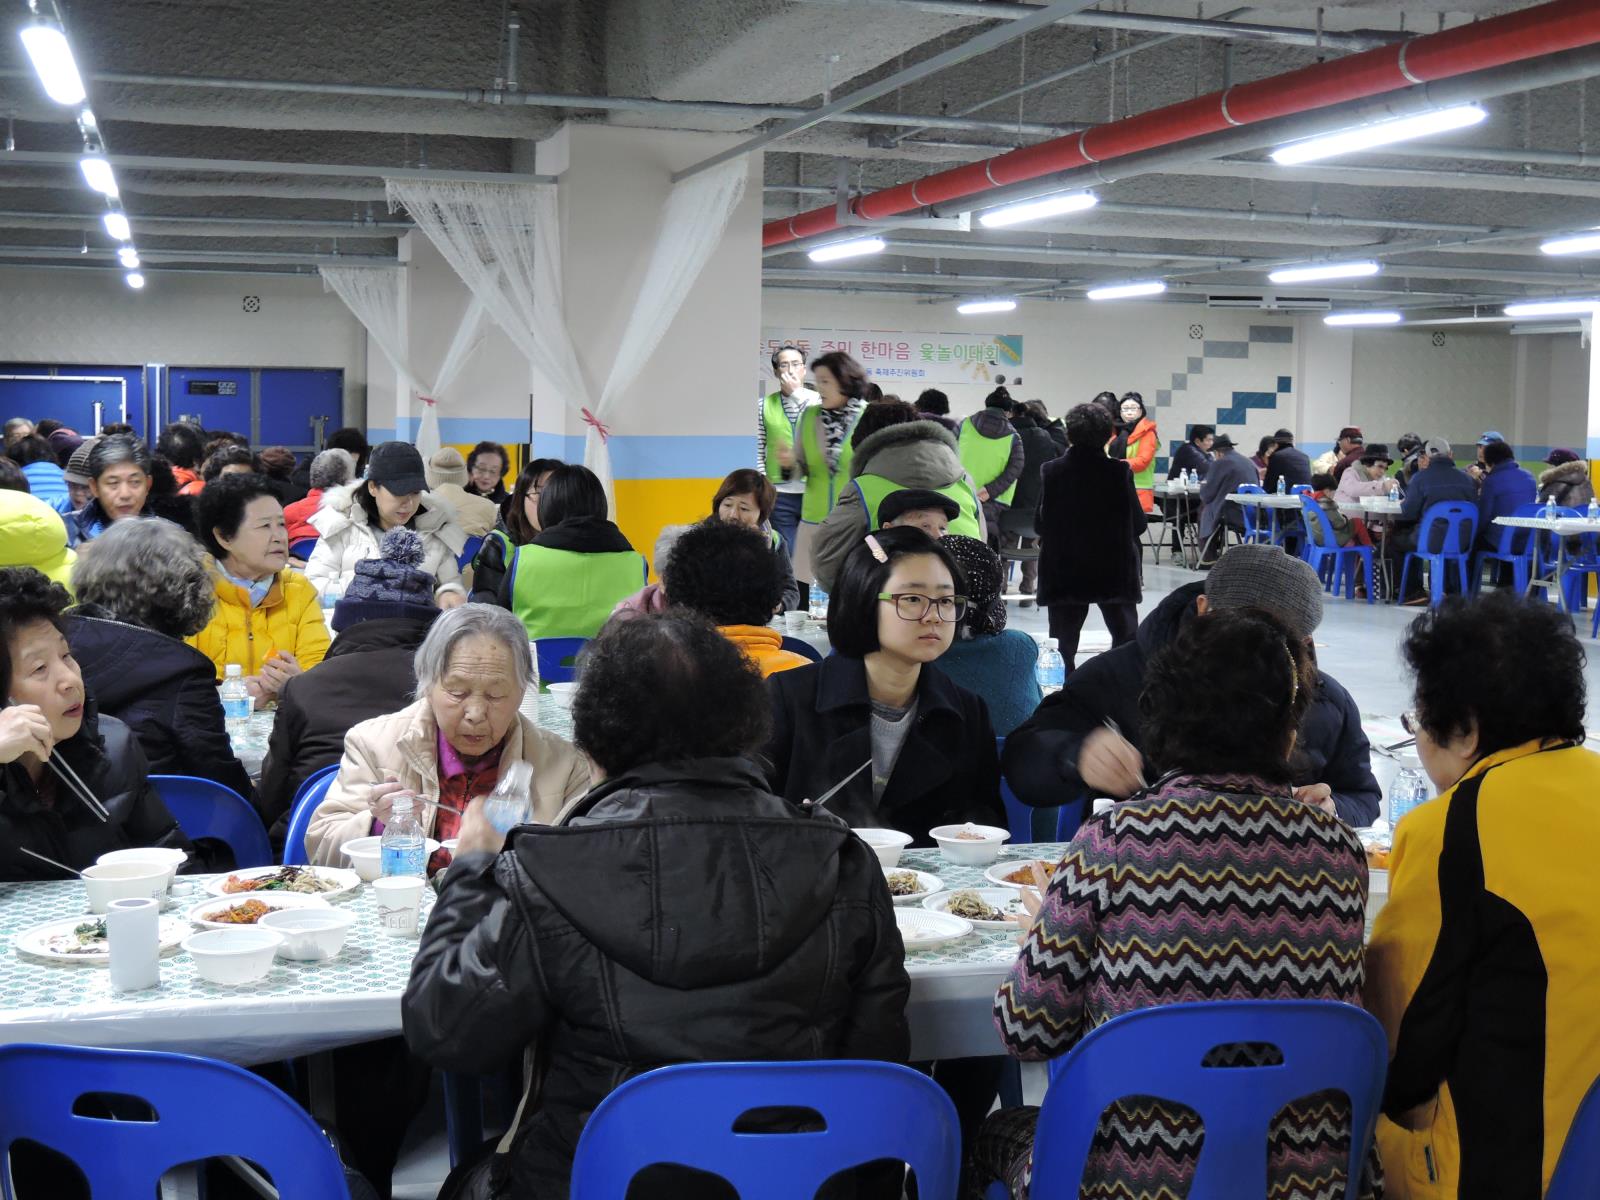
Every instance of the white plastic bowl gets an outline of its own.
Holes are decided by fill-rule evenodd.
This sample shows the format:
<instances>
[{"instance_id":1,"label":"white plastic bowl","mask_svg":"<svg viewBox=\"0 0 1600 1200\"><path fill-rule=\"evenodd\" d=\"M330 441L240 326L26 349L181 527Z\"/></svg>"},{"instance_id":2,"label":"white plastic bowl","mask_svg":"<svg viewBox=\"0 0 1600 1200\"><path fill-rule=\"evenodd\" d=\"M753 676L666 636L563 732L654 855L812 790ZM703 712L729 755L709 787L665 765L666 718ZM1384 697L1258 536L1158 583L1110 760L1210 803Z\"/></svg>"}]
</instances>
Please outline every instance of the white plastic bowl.
<instances>
[{"instance_id":1,"label":"white plastic bowl","mask_svg":"<svg viewBox=\"0 0 1600 1200\"><path fill-rule=\"evenodd\" d=\"M856 828L854 833L871 847L882 865L886 868L896 867L904 850L914 839L909 835L897 830L877 828Z\"/></svg>"},{"instance_id":2,"label":"white plastic bowl","mask_svg":"<svg viewBox=\"0 0 1600 1200\"><path fill-rule=\"evenodd\" d=\"M230 929L208 930L189 935L182 943L182 949L191 956L201 980L220 985L241 985L257 981L267 976L283 938L275 931L252 926Z\"/></svg>"},{"instance_id":3,"label":"white plastic bowl","mask_svg":"<svg viewBox=\"0 0 1600 1200\"><path fill-rule=\"evenodd\" d=\"M137 847L108 852L99 856L96 861L97 865L109 865L133 862L144 863L157 862L164 866L166 873L166 886L170 888L178 869L188 857L187 852L181 849L156 847Z\"/></svg>"},{"instance_id":4,"label":"white plastic bowl","mask_svg":"<svg viewBox=\"0 0 1600 1200\"><path fill-rule=\"evenodd\" d=\"M347 908L333 908L321 909L305 908L279 910L264 915L257 924L278 934L284 939L277 952L282 958L305 961L324 961L335 957L340 953L349 930L356 920L355 914Z\"/></svg>"},{"instance_id":5,"label":"white plastic bowl","mask_svg":"<svg viewBox=\"0 0 1600 1200\"><path fill-rule=\"evenodd\" d=\"M571 709L577 687L576 681L563 682L549 683L545 685L549 694L561 707Z\"/></svg>"},{"instance_id":6,"label":"white plastic bowl","mask_svg":"<svg viewBox=\"0 0 1600 1200\"><path fill-rule=\"evenodd\" d=\"M83 875L90 911L97 914L106 913L111 900L152 898L159 901L164 899L168 891L169 877L167 865L151 861L131 861L90 866L83 871Z\"/></svg>"},{"instance_id":7,"label":"white plastic bowl","mask_svg":"<svg viewBox=\"0 0 1600 1200\"><path fill-rule=\"evenodd\" d=\"M1003 845L1010 837L1009 831L1003 828L967 823L935 827L930 830L930 835L939 847L943 858L954 865L985 866L998 860ZM963 832L981 835L981 840L958 837Z\"/></svg>"},{"instance_id":8,"label":"white plastic bowl","mask_svg":"<svg viewBox=\"0 0 1600 1200\"><path fill-rule=\"evenodd\" d=\"M343 843L340 849L363 882L371 882L381 876L381 836L368 836ZM425 859L430 858L440 847L440 843L428 837L425 841Z\"/></svg>"}]
</instances>

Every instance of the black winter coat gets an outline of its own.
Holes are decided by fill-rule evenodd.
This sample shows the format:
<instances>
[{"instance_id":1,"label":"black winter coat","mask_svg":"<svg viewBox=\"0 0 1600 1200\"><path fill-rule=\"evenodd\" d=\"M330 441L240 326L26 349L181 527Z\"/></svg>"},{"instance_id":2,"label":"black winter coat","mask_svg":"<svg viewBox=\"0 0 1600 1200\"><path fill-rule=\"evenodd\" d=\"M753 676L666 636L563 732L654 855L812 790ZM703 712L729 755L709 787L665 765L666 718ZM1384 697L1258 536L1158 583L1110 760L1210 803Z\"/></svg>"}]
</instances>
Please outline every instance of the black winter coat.
<instances>
[{"instance_id":1,"label":"black winter coat","mask_svg":"<svg viewBox=\"0 0 1600 1200\"><path fill-rule=\"evenodd\" d=\"M66 636L82 672L85 685L100 712L120 720L134 730L151 774L196 776L224 784L255 804L256 792L245 769L235 756L226 731L213 661L177 638L112 619L97 606L82 605L70 611Z\"/></svg>"},{"instance_id":2,"label":"black winter coat","mask_svg":"<svg viewBox=\"0 0 1600 1200\"><path fill-rule=\"evenodd\" d=\"M1137 603L1141 598L1139 541L1147 522L1126 462L1110 459L1098 447L1074 447L1045 466L1035 527L1041 537L1037 601L1041 604Z\"/></svg>"},{"instance_id":3,"label":"black winter coat","mask_svg":"<svg viewBox=\"0 0 1600 1200\"><path fill-rule=\"evenodd\" d=\"M320 665L289 680L283 688L261 779L261 808L275 847L281 849L286 832L290 804L302 783L320 769L341 762L347 730L363 721L398 711L410 703L416 688L413 660L432 623L429 619L400 617L369 620L350 626L336 637Z\"/></svg>"},{"instance_id":4,"label":"black winter coat","mask_svg":"<svg viewBox=\"0 0 1600 1200\"><path fill-rule=\"evenodd\" d=\"M912 836L916 846L932 846L928 831L939 825L970 821L1005 827L1006 819L999 793L999 768L995 736L985 701L953 682L934 665L924 665L916 688L917 711L882 797L874 802L869 771L863 772L827 803L827 809L853 827L892 827ZM775 674L767 679L775 727L766 751L771 789L796 805L822 795L871 757L870 711L865 664L861 659L832 655L820 663Z\"/></svg>"},{"instance_id":5,"label":"black winter coat","mask_svg":"<svg viewBox=\"0 0 1600 1200\"><path fill-rule=\"evenodd\" d=\"M1170 462L1167 479L1176 479L1180 471L1195 471L1202 480L1206 477L1213 460L1209 454L1200 450L1192 441L1186 441L1176 449Z\"/></svg>"},{"instance_id":6,"label":"black winter coat","mask_svg":"<svg viewBox=\"0 0 1600 1200\"><path fill-rule=\"evenodd\" d=\"M1044 427L1031 417L1024 414L1013 415L1012 422L1023 444L1024 462L1012 503L1014 509L1025 512L1036 508L1042 485L1042 471L1046 464L1060 456L1062 451Z\"/></svg>"},{"instance_id":7,"label":"black winter coat","mask_svg":"<svg viewBox=\"0 0 1600 1200\"><path fill-rule=\"evenodd\" d=\"M463 855L446 871L402 1002L403 1027L410 1050L437 1067L476 1074L501 1069L535 1045L538 1094L506 1154L496 1158L472 1195L566 1197L572 1156L584 1123L602 1098L632 1076L675 1062L857 1058L903 1061L909 1052L904 956L882 870L869 848L825 813L808 817L767 792L754 765L739 758L639 767L592 790L559 827L524 825L513 831L504 853Z\"/></svg>"},{"instance_id":8,"label":"black winter coat","mask_svg":"<svg viewBox=\"0 0 1600 1200\"><path fill-rule=\"evenodd\" d=\"M1183 624L1195 614L1195 601L1205 590L1202 581L1175 590L1141 623L1135 640L1094 657L1072 672L1060 693L1046 697L1031 719L1008 736L1003 764L1006 780L1022 803L1038 808L1091 799L1076 767L1083 740L1110 717L1128 741L1142 749L1143 716L1138 703L1150 657L1176 639ZM1353 698L1334 678L1320 671L1318 693L1301 724L1292 768L1294 786L1322 783L1330 785L1339 817L1352 826L1368 826L1378 817L1381 792L1370 768L1370 750Z\"/></svg>"},{"instance_id":9,"label":"black winter coat","mask_svg":"<svg viewBox=\"0 0 1600 1200\"><path fill-rule=\"evenodd\" d=\"M46 768L39 784L54 793L53 803L46 803L19 762L0 767L0 880L60 879L62 872L21 852L23 846L81 871L109 851L137 847L182 848L191 854L181 869L186 873L226 869L232 861L209 861L185 836L149 782L146 763L132 730L116 718L99 716L89 698L79 734L56 745L55 750L110 812L110 822L101 822Z\"/></svg>"},{"instance_id":10,"label":"black winter coat","mask_svg":"<svg viewBox=\"0 0 1600 1200\"><path fill-rule=\"evenodd\" d=\"M1279 478L1284 479L1284 487L1287 492L1296 485L1311 485L1311 463L1306 454L1293 446L1284 446L1275 451L1268 460L1267 470L1262 485L1268 493L1276 492Z\"/></svg>"}]
</instances>

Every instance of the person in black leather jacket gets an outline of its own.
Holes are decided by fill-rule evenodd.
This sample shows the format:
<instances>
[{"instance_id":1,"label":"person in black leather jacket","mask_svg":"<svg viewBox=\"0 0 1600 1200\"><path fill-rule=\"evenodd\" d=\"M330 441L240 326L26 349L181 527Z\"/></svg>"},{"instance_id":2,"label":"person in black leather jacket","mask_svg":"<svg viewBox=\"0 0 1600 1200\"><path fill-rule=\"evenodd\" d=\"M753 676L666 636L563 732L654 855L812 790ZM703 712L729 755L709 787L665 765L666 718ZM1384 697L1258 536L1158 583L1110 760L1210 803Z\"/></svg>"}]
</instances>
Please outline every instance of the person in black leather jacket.
<instances>
[{"instance_id":1,"label":"person in black leather jacket","mask_svg":"<svg viewBox=\"0 0 1600 1200\"><path fill-rule=\"evenodd\" d=\"M215 869L195 856L193 847L150 784L145 759L130 728L114 718L98 716L62 630L60 614L70 600L65 590L31 567L0 568L0 633L6 644L0 658L0 693L7 701L0 713L0 880L58 879L62 872L21 852L23 846L78 870L93 864L98 856L111 850L144 846L180 848L192 853L185 870ZM44 764L53 757L66 762L109 813L103 821Z\"/></svg>"},{"instance_id":2,"label":"person in black leather jacket","mask_svg":"<svg viewBox=\"0 0 1600 1200\"><path fill-rule=\"evenodd\" d=\"M1141 695L1148 663L1197 613L1220 608L1257 607L1275 616L1308 642L1321 618L1321 584L1309 567L1271 546L1239 546L1226 551L1206 582L1187 585L1173 592L1140 624L1135 640L1090 659L1070 675L1062 692L1046 697L1033 716L1006 739L1003 762L1004 776L1018 799L1034 808L1080 803L1104 796L1122 799L1136 791L1143 768ZM1333 677L1319 670L1317 692L1302 722L1290 764L1297 797L1334 813L1351 826L1368 826L1378 817L1381 792L1370 767L1370 748L1353 698Z\"/></svg>"},{"instance_id":3,"label":"person in black leather jacket","mask_svg":"<svg viewBox=\"0 0 1600 1200\"><path fill-rule=\"evenodd\" d=\"M792 806L770 792L750 757L764 743L769 719L760 677L750 663L704 619L680 609L609 624L590 645L573 708L575 739L603 780L554 827L519 825L501 842L475 800L467 810L455 861L445 874L402 1003L404 1032L412 1052L440 1068L476 1073L498 1070L537 1047L533 1095L505 1152L480 1165L451 1195L566 1197L574 1147L588 1116L609 1092L633 1075L676 1062L860 1057L903 1062L910 1048L905 1006L910 987L883 871L870 849L830 814ZM705 1194L676 1177L629 1190L629 1196L686 1197Z\"/></svg>"}]
</instances>

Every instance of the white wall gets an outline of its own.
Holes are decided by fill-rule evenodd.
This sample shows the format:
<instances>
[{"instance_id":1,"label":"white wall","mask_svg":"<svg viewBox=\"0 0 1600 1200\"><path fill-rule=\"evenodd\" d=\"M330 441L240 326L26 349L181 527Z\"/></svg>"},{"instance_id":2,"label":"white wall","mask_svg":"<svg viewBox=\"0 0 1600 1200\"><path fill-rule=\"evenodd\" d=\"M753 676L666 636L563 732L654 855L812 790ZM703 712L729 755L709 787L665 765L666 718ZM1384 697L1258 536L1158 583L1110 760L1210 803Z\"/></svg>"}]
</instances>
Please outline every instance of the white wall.
<instances>
[{"instance_id":1,"label":"white wall","mask_svg":"<svg viewBox=\"0 0 1600 1200\"><path fill-rule=\"evenodd\" d=\"M324 291L318 278L262 275L149 273L147 287L138 293L126 287L117 272L0 266L0 361L121 365L159 363L174 366L343 368L345 422L361 424L366 392L366 334L337 297ZM243 300L246 295L260 297L259 311L246 313Z\"/></svg>"},{"instance_id":2,"label":"white wall","mask_svg":"<svg viewBox=\"0 0 1600 1200\"><path fill-rule=\"evenodd\" d=\"M1518 446L1559 446L1584 451L1590 352L1578 333L1513 336L1517 410L1511 428L1503 432Z\"/></svg>"}]
</instances>

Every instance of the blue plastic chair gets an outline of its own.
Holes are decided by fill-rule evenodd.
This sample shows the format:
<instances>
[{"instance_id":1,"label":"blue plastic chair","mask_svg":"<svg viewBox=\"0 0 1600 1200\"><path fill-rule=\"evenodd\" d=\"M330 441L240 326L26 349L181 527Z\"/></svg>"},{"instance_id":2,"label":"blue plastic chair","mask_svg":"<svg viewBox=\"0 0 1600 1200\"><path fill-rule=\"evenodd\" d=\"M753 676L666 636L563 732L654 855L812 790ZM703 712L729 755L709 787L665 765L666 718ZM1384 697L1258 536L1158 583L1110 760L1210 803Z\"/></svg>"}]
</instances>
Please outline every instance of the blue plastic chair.
<instances>
[{"instance_id":1,"label":"blue plastic chair","mask_svg":"<svg viewBox=\"0 0 1600 1200\"><path fill-rule=\"evenodd\" d=\"M552 637L535 639L538 671L541 685L552 683L569 682L575 679L577 671L577 659L589 639L572 637Z\"/></svg>"},{"instance_id":2,"label":"blue plastic chair","mask_svg":"<svg viewBox=\"0 0 1600 1200\"><path fill-rule=\"evenodd\" d=\"M1475 505L1462 501L1435 504L1426 511L1418 532L1418 549L1406 554L1402 570L1400 596L1406 595L1409 572L1414 561L1428 568L1431 608L1440 605L1444 595L1444 572L1450 564L1458 569L1462 594L1469 592L1469 556L1477 534L1478 514ZM1436 551L1427 550L1436 542L1442 547Z\"/></svg>"},{"instance_id":3,"label":"blue plastic chair","mask_svg":"<svg viewBox=\"0 0 1600 1200\"><path fill-rule=\"evenodd\" d=\"M781 639L781 648L804 657L810 662L818 663L823 660L823 655L813 645L801 639L784 635Z\"/></svg>"},{"instance_id":4,"label":"blue plastic chair","mask_svg":"<svg viewBox=\"0 0 1600 1200\"><path fill-rule=\"evenodd\" d=\"M1040 1113L1032 1161L1034 1196L1076 1196L1102 1112L1117 1100L1132 1096L1152 1097L1192 1109L1204 1122L1204 1138L1187 1200L1236 1200L1267 1195L1268 1130L1276 1114L1293 1101L1328 1089L1343 1092L1351 1103L1353 1134L1348 1165L1348 1195L1354 1196L1379 1112L1387 1063L1387 1042L1382 1028L1371 1015L1352 1005L1328 1001L1221 1001L1151 1007L1116 1018L1091 1031L1069 1054L1051 1063L1051 1082ZM1282 1064L1274 1066L1210 1068L1201 1064L1213 1047L1240 1043L1269 1043L1281 1050ZM1006 1195L1002 1183L989 1189L990 1200Z\"/></svg>"},{"instance_id":5,"label":"blue plastic chair","mask_svg":"<svg viewBox=\"0 0 1600 1200\"><path fill-rule=\"evenodd\" d=\"M1331 525L1317 500L1307 491L1301 494L1302 514L1306 536L1304 558L1323 581L1325 588L1337 596L1342 584L1347 599L1354 599L1358 569L1363 570L1368 604L1375 603L1372 548L1364 545L1339 546Z\"/></svg>"},{"instance_id":6,"label":"blue plastic chair","mask_svg":"<svg viewBox=\"0 0 1600 1200\"><path fill-rule=\"evenodd\" d=\"M1238 505L1243 520L1244 530L1241 544L1273 544L1273 537L1270 525L1263 525L1259 519L1260 514L1269 511L1246 505ZM1257 484L1242 484L1236 490L1236 494L1265 494L1265 488Z\"/></svg>"},{"instance_id":7,"label":"blue plastic chair","mask_svg":"<svg viewBox=\"0 0 1600 1200\"><path fill-rule=\"evenodd\" d=\"M292 802L290 820L287 827L283 858L284 865L305 865L309 861L305 846L305 840L311 820L317 808L325 798L338 771L338 763L315 772L303 783Z\"/></svg>"},{"instance_id":8,"label":"blue plastic chair","mask_svg":"<svg viewBox=\"0 0 1600 1200\"><path fill-rule=\"evenodd\" d=\"M237 1066L205 1058L176 1054L19 1043L0 1048L0 1150L7 1152L19 1138L36 1142L71 1159L82 1172L94 1197L155 1196L161 1175L175 1167L207 1158L237 1156L263 1167L280 1195L306 1200L350 1200L343 1170L331 1145L311 1117L276 1087ZM152 1119L115 1119L77 1114L73 1106L85 1094L111 1094L141 1099L155 1112ZM10 1200L14 1192L0 1170L0 1194Z\"/></svg>"},{"instance_id":9,"label":"blue plastic chair","mask_svg":"<svg viewBox=\"0 0 1600 1200\"><path fill-rule=\"evenodd\" d=\"M473 562L484 541L484 537L480 535L467 538L462 551L458 558L458 568L463 570Z\"/></svg>"},{"instance_id":10,"label":"blue plastic chair","mask_svg":"<svg viewBox=\"0 0 1600 1200\"><path fill-rule=\"evenodd\" d=\"M304 560L308 560L315 548L319 539L315 537L296 539L289 544L289 555Z\"/></svg>"},{"instance_id":11,"label":"blue plastic chair","mask_svg":"<svg viewBox=\"0 0 1600 1200\"><path fill-rule=\"evenodd\" d=\"M928 1077L902 1065L873 1061L818 1061L790 1063L694 1063L667 1067L635 1077L611 1092L597 1107L584 1128L574 1156L570 1200L622 1200L633 1177L647 1166L668 1162L708 1172L726 1179L744 1200L810 1200L825 1180L846 1168L889 1158L912 1166L921 1200L955 1200L962 1147L955 1109L944 1091ZM811 1109L822 1117L826 1129L814 1132L774 1133L734 1132L735 1121L750 1110L773 1107Z\"/></svg>"},{"instance_id":12,"label":"blue plastic chair","mask_svg":"<svg viewBox=\"0 0 1600 1200\"><path fill-rule=\"evenodd\" d=\"M1513 585L1516 595L1523 596L1527 593L1538 546L1537 530L1495 525L1493 529L1494 544L1492 549L1479 552L1473 558L1471 590L1476 596L1481 590L1484 566L1493 563L1500 563L1509 566L1513 574ZM1519 505L1514 516L1536 516L1542 509L1542 505Z\"/></svg>"},{"instance_id":13,"label":"blue plastic chair","mask_svg":"<svg viewBox=\"0 0 1600 1200\"><path fill-rule=\"evenodd\" d=\"M1593 1200L1600 1192L1600 1080L1596 1080L1581 1103L1570 1126L1544 1200Z\"/></svg>"},{"instance_id":14,"label":"blue plastic chair","mask_svg":"<svg viewBox=\"0 0 1600 1200\"><path fill-rule=\"evenodd\" d=\"M230 847L237 867L242 869L272 864L273 857L267 832L256 812L246 800L231 788L212 780L180 775L150 775L149 780L184 833L191 839L206 837L221 840Z\"/></svg>"}]
</instances>

